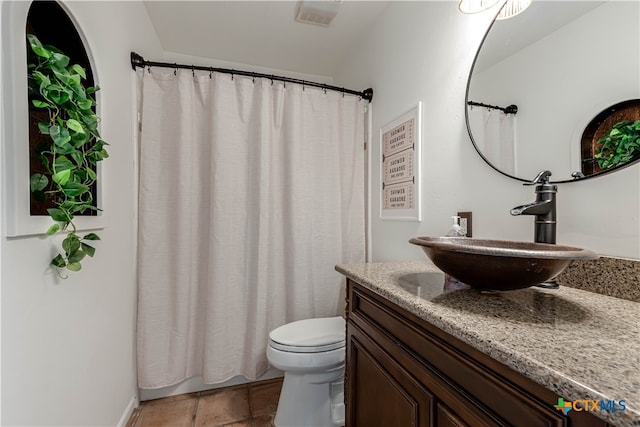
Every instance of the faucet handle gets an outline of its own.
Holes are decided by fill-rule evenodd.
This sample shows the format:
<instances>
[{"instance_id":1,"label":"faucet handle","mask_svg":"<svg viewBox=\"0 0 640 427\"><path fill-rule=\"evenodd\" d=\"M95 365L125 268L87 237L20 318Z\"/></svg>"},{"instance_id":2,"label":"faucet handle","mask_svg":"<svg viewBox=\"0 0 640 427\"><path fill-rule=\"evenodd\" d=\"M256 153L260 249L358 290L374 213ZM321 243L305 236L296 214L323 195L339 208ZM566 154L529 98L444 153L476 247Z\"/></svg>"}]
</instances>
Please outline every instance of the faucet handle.
<instances>
[{"instance_id":1,"label":"faucet handle","mask_svg":"<svg viewBox=\"0 0 640 427\"><path fill-rule=\"evenodd\" d=\"M574 179L581 179L586 177L584 173L580 171L575 171L571 173L571 177Z\"/></svg>"},{"instance_id":2,"label":"faucet handle","mask_svg":"<svg viewBox=\"0 0 640 427\"><path fill-rule=\"evenodd\" d=\"M525 185L549 184L549 178L552 174L550 171L546 170L545 171L541 171L531 182L527 182L522 185Z\"/></svg>"}]
</instances>

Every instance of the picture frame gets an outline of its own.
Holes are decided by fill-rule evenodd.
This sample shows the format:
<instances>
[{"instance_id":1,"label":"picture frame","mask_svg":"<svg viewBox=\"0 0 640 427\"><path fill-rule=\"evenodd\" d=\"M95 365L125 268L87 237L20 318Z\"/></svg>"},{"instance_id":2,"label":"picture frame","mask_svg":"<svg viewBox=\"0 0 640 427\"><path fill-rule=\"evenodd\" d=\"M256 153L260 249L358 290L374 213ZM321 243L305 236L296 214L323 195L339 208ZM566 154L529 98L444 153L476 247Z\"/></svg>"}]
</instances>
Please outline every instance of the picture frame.
<instances>
[{"instance_id":1,"label":"picture frame","mask_svg":"<svg viewBox=\"0 0 640 427\"><path fill-rule=\"evenodd\" d=\"M380 129L380 164L381 168L380 191L380 216L382 220L422 221L421 201L421 129L422 103L418 101L416 105Z\"/></svg>"}]
</instances>

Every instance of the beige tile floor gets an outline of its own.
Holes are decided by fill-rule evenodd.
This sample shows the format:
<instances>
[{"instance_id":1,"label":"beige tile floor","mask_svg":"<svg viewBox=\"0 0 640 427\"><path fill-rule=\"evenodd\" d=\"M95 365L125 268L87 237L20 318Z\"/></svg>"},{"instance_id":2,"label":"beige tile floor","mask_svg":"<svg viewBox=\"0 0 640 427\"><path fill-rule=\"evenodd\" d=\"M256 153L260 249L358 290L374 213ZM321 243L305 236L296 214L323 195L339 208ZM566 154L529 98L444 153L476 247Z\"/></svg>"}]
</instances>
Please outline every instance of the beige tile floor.
<instances>
[{"instance_id":1,"label":"beige tile floor","mask_svg":"<svg viewBox=\"0 0 640 427\"><path fill-rule=\"evenodd\" d=\"M143 402L134 412L126 427L271 427L276 410L282 384L282 378L269 380L195 393L191 393Z\"/></svg>"}]
</instances>

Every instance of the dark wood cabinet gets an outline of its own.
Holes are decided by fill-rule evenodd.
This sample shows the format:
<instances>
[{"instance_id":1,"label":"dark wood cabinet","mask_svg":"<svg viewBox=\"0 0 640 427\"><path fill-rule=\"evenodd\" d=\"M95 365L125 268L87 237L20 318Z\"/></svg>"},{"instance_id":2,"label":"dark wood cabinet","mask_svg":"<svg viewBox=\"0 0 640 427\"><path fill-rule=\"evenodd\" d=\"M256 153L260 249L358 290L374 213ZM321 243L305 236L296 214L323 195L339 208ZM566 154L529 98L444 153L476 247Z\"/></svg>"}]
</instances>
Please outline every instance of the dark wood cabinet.
<instances>
[{"instance_id":1,"label":"dark wood cabinet","mask_svg":"<svg viewBox=\"0 0 640 427\"><path fill-rule=\"evenodd\" d=\"M360 425L370 426L379 425L391 426L396 425L423 427L429 427L432 410L433 399L430 393L418 383L394 361L372 343L365 340L362 344L353 338L350 355L353 362L354 373L353 378L355 382L351 396L354 402L355 417Z\"/></svg>"},{"instance_id":2,"label":"dark wood cabinet","mask_svg":"<svg viewBox=\"0 0 640 427\"><path fill-rule=\"evenodd\" d=\"M465 427L469 425L463 421L450 411L447 407L440 403L437 403L437 410L436 414L437 424L438 427Z\"/></svg>"},{"instance_id":3,"label":"dark wood cabinet","mask_svg":"<svg viewBox=\"0 0 640 427\"><path fill-rule=\"evenodd\" d=\"M588 413L571 411L568 417L554 409L558 396L526 377L351 280L347 282L347 360L345 380L346 427L396 427L503 426L544 427L609 426L606 422Z\"/></svg>"}]
</instances>

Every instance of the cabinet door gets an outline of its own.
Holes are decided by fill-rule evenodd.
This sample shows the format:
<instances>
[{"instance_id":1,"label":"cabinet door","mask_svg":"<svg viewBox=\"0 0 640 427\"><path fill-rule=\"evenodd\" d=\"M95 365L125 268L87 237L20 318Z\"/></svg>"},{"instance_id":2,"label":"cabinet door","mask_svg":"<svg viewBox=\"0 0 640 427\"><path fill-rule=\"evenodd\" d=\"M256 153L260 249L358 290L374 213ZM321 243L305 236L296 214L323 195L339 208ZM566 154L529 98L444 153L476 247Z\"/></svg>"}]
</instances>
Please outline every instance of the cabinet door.
<instances>
[{"instance_id":1,"label":"cabinet door","mask_svg":"<svg viewBox=\"0 0 640 427\"><path fill-rule=\"evenodd\" d=\"M358 331L353 329L348 341L349 359L346 375L348 394L346 427L388 427L392 426L413 427L427 427L431 425L433 402L432 395L425 389L379 347Z\"/></svg>"},{"instance_id":2,"label":"cabinet door","mask_svg":"<svg viewBox=\"0 0 640 427\"><path fill-rule=\"evenodd\" d=\"M450 411L447 407L440 403L437 403L436 417L435 424L436 427L466 427L469 425L464 422L458 417Z\"/></svg>"}]
</instances>

